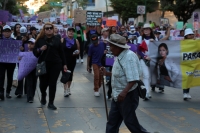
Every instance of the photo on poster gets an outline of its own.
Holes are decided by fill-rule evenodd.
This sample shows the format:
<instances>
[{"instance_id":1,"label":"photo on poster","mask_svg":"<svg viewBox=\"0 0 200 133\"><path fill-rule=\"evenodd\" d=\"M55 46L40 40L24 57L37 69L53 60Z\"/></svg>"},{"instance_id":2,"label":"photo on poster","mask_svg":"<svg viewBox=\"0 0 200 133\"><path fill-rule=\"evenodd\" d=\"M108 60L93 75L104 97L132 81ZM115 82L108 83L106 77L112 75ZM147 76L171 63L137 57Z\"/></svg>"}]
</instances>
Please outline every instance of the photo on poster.
<instances>
[{"instance_id":1,"label":"photo on poster","mask_svg":"<svg viewBox=\"0 0 200 133\"><path fill-rule=\"evenodd\" d=\"M154 42L149 45L149 55L151 59L150 65L151 77L151 84L156 85L159 87L164 86L169 86L175 88L182 88L182 81L181 83L182 78L180 64L181 57L180 54L180 45L174 45L176 41L163 41L161 42Z\"/></svg>"},{"instance_id":2,"label":"photo on poster","mask_svg":"<svg viewBox=\"0 0 200 133\"><path fill-rule=\"evenodd\" d=\"M194 22L199 22L199 13L198 12L194 12L193 14L194 20Z\"/></svg>"}]
</instances>

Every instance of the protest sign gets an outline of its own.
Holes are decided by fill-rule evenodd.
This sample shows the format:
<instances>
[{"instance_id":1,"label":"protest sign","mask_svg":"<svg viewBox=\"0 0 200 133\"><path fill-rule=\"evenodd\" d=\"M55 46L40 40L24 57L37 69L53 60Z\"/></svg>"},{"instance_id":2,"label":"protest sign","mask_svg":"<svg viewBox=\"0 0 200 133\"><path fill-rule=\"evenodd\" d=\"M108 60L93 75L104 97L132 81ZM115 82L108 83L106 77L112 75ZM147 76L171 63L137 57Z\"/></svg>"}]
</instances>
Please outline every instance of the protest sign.
<instances>
[{"instance_id":1,"label":"protest sign","mask_svg":"<svg viewBox=\"0 0 200 133\"><path fill-rule=\"evenodd\" d=\"M176 29L178 30L182 30L184 25L183 22L177 22L176 25Z\"/></svg>"},{"instance_id":2,"label":"protest sign","mask_svg":"<svg viewBox=\"0 0 200 133\"><path fill-rule=\"evenodd\" d=\"M120 17L116 16L112 16L112 20L114 20L118 21L119 19L118 18Z\"/></svg>"},{"instance_id":3,"label":"protest sign","mask_svg":"<svg viewBox=\"0 0 200 133\"><path fill-rule=\"evenodd\" d=\"M38 14L38 19L50 18L51 14L51 11L45 11L47 12L42 12Z\"/></svg>"},{"instance_id":4,"label":"protest sign","mask_svg":"<svg viewBox=\"0 0 200 133\"><path fill-rule=\"evenodd\" d=\"M87 16L86 14L87 18L87 25L92 26L101 26L102 20L102 12L100 11L87 11Z\"/></svg>"},{"instance_id":5,"label":"protest sign","mask_svg":"<svg viewBox=\"0 0 200 133\"><path fill-rule=\"evenodd\" d=\"M18 57L20 50L21 49L19 49L22 43L22 41L16 40L0 40L0 62L5 63L17 63L18 61Z\"/></svg>"},{"instance_id":6,"label":"protest sign","mask_svg":"<svg viewBox=\"0 0 200 133\"><path fill-rule=\"evenodd\" d=\"M20 51L19 56L21 59L19 62L18 78L19 82L21 80L28 75L31 71L35 69L37 64L38 60L33 54L33 52L21 52Z\"/></svg>"},{"instance_id":7,"label":"protest sign","mask_svg":"<svg viewBox=\"0 0 200 133\"><path fill-rule=\"evenodd\" d=\"M67 19L67 24L70 26L72 26L73 20L70 18Z\"/></svg>"},{"instance_id":8,"label":"protest sign","mask_svg":"<svg viewBox=\"0 0 200 133\"><path fill-rule=\"evenodd\" d=\"M86 23L86 10L81 10L78 9L74 10L74 23Z\"/></svg>"},{"instance_id":9,"label":"protest sign","mask_svg":"<svg viewBox=\"0 0 200 133\"><path fill-rule=\"evenodd\" d=\"M169 19L167 18L160 18L160 25L163 26L168 27L169 25Z\"/></svg>"},{"instance_id":10,"label":"protest sign","mask_svg":"<svg viewBox=\"0 0 200 133\"><path fill-rule=\"evenodd\" d=\"M106 26L110 26L109 27L113 26L117 26L117 21L115 20L106 20Z\"/></svg>"},{"instance_id":11,"label":"protest sign","mask_svg":"<svg viewBox=\"0 0 200 133\"><path fill-rule=\"evenodd\" d=\"M193 24L191 23L187 23L186 26L186 28L191 28L193 31L194 27L193 29Z\"/></svg>"},{"instance_id":12,"label":"protest sign","mask_svg":"<svg viewBox=\"0 0 200 133\"><path fill-rule=\"evenodd\" d=\"M200 22L200 17L199 19L200 16L199 15L200 13L198 12L193 12L193 22Z\"/></svg>"},{"instance_id":13,"label":"protest sign","mask_svg":"<svg viewBox=\"0 0 200 133\"><path fill-rule=\"evenodd\" d=\"M137 8L137 14L145 14L146 12L146 6L142 5L138 5Z\"/></svg>"},{"instance_id":14,"label":"protest sign","mask_svg":"<svg viewBox=\"0 0 200 133\"><path fill-rule=\"evenodd\" d=\"M200 62L199 64L200 56L200 40L194 40L190 40L174 41L150 42L149 47L149 55L148 55L151 59L150 66L151 80L151 84L160 86L161 85L169 86L175 88L181 88L179 89L189 88L197 86L200 86ZM164 70L163 69L167 70L167 74Z\"/></svg>"}]
</instances>

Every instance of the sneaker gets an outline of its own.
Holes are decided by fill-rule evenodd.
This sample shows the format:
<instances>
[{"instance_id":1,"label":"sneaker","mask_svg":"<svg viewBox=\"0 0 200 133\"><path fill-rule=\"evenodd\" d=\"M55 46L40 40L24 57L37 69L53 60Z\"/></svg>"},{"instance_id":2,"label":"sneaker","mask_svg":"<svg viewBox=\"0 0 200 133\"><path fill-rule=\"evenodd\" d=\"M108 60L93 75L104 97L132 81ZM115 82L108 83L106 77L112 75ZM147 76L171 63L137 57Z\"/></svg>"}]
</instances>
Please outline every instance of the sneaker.
<instances>
[{"instance_id":1,"label":"sneaker","mask_svg":"<svg viewBox=\"0 0 200 133\"><path fill-rule=\"evenodd\" d=\"M69 95L68 91L66 89L64 92L64 97L68 97Z\"/></svg>"},{"instance_id":2,"label":"sneaker","mask_svg":"<svg viewBox=\"0 0 200 133\"><path fill-rule=\"evenodd\" d=\"M70 88L67 89L69 95L71 95Z\"/></svg>"},{"instance_id":3,"label":"sneaker","mask_svg":"<svg viewBox=\"0 0 200 133\"><path fill-rule=\"evenodd\" d=\"M106 96L106 99L111 101L112 99L112 97L110 97Z\"/></svg>"},{"instance_id":4,"label":"sneaker","mask_svg":"<svg viewBox=\"0 0 200 133\"><path fill-rule=\"evenodd\" d=\"M17 98L21 98L22 96L23 95L19 94L18 93Z\"/></svg>"},{"instance_id":5,"label":"sneaker","mask_svg":"<svg viewBox=\"0 0 200 133\"><path fill-rule=\"evenodd\" d=\"M33 103L33 100L30 100L27 102L32 103Z\"/></svg>"},{"instance_id":6,"label":"sneaker","mask_svg":"<svg viewBox=\"0 0 200 133\"><path fill-rule=\"evenodd\" d=\"M98 92L94 92L94 96L99 97L100 95L100 93Z\"/></svg>"},{"instance_id":7,"label":"sneaker","mask_svg":"<svg viewBox=\"0 0 200 133\"><path fill-rule=\"evenodd\" d=\"M187 98L190 99L192 98L190 94L188 92L187 94Z\"/></svg>"},{"instance_id":8,"label":"sneaker","mask_svg":"<svg viewBox=\"0 0 200 133\"><path fill-rule=\"evenodd\" d=\"M8 93L6 93L6 98L10 98L9 99L13 97Z\"/></svg>"},{"instance_id":9,"label":"sneaker","mask_svg":"<svg viewBox=\"0 0 200 133\"><path fill-rule=\"evenodd\" d=\"M82 58L81 61L82 64L84 62Z\"/></svg>"},{"instance_id":10,"label":"sneaker","mask_svg":"<svg viewBox=\"0 0 200 133\"><path fill-rule=\"evenodd\" d=\"M79 63L79 59L77 59L76 63Z\"/></svg>"},{"instance_id":11,"label":"sneaker","mask_svg":"<svg viewBox=\"0 0 200 133\"><path fill-rule=\"evenodd\" d=\"M0 93L0 98L3 102L5 98L4 96L4 93Z\"/></svg>"},{"instance_id":12,"label":"sneaker","mask_svg":"<svg viewBox=\"0 0 200 133\"><path fill-rule=\"evenodd\" d=\"M164 91L164 89L163 88L159 88L158 92L161 93L165 92Z\"/></svg>"},{"instance_id":13,"label":"sneaker","mask_svg":"<svg viewBox=\"0 0 200 133\"><path fill-rule=\"evenodd\" d=\"M187 100L188 97L186 96L188 96L187 93L184 93L183 95L183 99L186 100Z\"/></svg>"},{"instance_id":14,"label":"sneaker","mask_svg":"<svg viewBox=\"0 0 200 133\"><path fill-rule=\"evenodd\" d=\"M48 108L52 110L56 110L58 108L53 105L55 104L48 104Z\"/></svg>"},{"instance_id":15,"label":"sneaker","mask_svg":"<svg viewBox=\"0 0 200 133\"><path fill-rule=\"evenodd\" d=\"M155 86L152 86L152 89L150 90L155 91Z\"/></svg>"}]
</instances>

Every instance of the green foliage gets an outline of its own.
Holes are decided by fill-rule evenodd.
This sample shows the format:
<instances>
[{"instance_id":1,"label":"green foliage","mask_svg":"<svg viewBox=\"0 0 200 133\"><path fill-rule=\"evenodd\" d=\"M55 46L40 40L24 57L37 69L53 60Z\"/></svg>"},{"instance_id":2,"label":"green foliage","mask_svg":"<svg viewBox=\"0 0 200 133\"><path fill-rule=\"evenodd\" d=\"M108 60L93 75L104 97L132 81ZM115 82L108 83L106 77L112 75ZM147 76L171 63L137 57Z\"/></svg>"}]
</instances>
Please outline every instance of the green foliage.
<instances>
[{"instance_id":1,"label":"green foliage","mask_svg":"<svg viewBox=\"0 0 200 133\"><path fill-rule=\"evenodd\" d=\"M173 11L174 13L174 14L179 21L183 21L185 23L191 18L193 13L196 9L200 9L200 0L161 0L161 7L162 11ZM192 2L193 1L195 2Z\"/></svg>"},{"instance_id":2,"label":"green foliage","mask_svg":"<svg viewBox=\"0 0 200 133\"><path fill-rule=\"evenodd\" d=\"M40 7L40 8L38 12L39 13L40 12L49 11L53 9L53 8L57 8L61 9L63 7L54 7L50 5L50 2L61 2L61 0L49 0L46 2L47 3Z\"/></svg>"},{"instance_id":3,"label":"green foliage","mask_svg":"<svg viewBox=\"0 0 200 133\"><path fill-rule=\"evenodd\" d=\"M137 14L137 6L140 5L145 5L145 0L110 0L111 2L111 7L113 7L114 11L120 15L122 17L123 21L127 22L128 20L128 18L136 18L141 14ZM146 0L146 10L147 12L151 12L155 11L155 9L151 7L156 4L155 0Z\"/></svg>"},{"instance_id":4,"label":"green foliage","mask_svg":"<svg viewBox=\"0 0 200 133\"><path fill-rule=\"evenodd\" d=\"M78 4L78 6L83 8L83 10L86 9L88 2L88 0L76 0L76 1Z\"/></svg>"}]
</instances>

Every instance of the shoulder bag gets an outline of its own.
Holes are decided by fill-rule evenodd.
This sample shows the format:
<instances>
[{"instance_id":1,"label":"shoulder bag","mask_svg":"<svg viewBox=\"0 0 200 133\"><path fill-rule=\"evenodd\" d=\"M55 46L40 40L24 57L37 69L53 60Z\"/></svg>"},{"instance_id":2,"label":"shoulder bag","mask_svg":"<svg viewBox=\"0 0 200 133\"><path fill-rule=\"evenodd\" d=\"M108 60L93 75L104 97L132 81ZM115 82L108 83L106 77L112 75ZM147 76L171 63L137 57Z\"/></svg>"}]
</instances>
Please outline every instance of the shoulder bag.
<instances>
[{"instance_id":1,"label":"shoulder bag","mask_svg":"<svg viewBox=\"0 0 200 133\"><path fill-rule=\"evenodd\" d=\"M44 62L43 60L42 62L37 64L36 69L36 76L40 76L46 74L46 65L45 61L47 57L47 56L49 53L50 45L49 48L48 47L47 52L44 58ZM42 55L44 51L42 51L41 55ZM39 58L40 58L40 57L39 56Z\"/></svg>"},{"instance_id":2,"label":"shoulder bag","mask_svg":"<svg viewBox=\"0 0 200 133\"><path fill-rule=\"evenodd\" d=\"M146 89L144 84L142 80L139 80L135 82L138 84L138 85L136 89L138 89L138 94L140 98L145 99L146 95ZM118 62L120 66L122 69L123 70L124 70L119 60L118 58Z\"/></svg>"}]
</instances>

